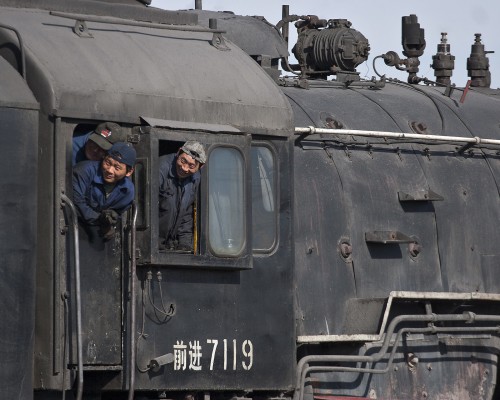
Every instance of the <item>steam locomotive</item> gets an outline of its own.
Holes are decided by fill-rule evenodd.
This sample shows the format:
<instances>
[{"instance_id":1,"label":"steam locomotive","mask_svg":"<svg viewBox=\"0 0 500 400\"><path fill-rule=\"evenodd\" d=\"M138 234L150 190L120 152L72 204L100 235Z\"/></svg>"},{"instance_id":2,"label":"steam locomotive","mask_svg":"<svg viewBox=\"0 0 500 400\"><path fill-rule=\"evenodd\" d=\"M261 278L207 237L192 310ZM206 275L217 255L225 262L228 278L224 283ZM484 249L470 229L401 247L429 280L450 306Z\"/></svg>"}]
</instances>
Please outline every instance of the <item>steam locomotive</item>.
<instances>
[{"instance_id":1,"label":"steam locomotive","mask_svg":"<svg viewBox=\"0 0 500 400\"><path fill-rule=\"evenodd\" d=\"M500 218L500 103L498 90L492 90L487 52L480 36L475 38L467 64L470 80L464 89L452 84L454 60L444 35L433 59L434 79L419 77L419 59L427 45L416 15L402 17L403 58L393 49L373 60L408 72L407 83L381 75L368 81L360 78L355 68L369 58L370 41L347 20L294 15L284 5L283 18L275 27L263 19L203 10L198 0L194 10L173 12L151 8L148 0L0 0L1 126L1 264L0 397L6 399L166 399L181 400L500 399L496 388L500 321L500 256L497 225ZM72 201L72 139L105 121L119 122L137 151L138 161L133 175L136 196L132 209L122 217L114 238L107 242L81 224ZM158 159L191 139L204 143L208 156L194 213L194 252L166 251L159 244L158 207ZM289 24L296 23L295 64L288 59Z\"/></svg>"}]
</instances>

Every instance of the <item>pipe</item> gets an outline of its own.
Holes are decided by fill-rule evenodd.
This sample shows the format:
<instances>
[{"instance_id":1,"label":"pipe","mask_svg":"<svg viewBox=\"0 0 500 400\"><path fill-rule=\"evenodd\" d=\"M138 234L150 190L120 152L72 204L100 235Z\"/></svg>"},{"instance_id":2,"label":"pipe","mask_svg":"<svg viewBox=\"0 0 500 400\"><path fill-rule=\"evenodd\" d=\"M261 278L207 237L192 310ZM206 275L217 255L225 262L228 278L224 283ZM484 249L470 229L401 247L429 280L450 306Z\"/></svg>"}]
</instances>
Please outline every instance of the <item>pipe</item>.
<instances>
[{"instance_id":1,"label":"pipe","mask_svg":"<svg viewBox=\"0 0 500 400\"><path fill-rule=\"evenodd\" d=\"M62 192L61 197L62 201L70 207L72 218L74 245L75 278L76 303L77 347L78 380L77 394L76 399L81 400L83 392L83 366L82 343L81 299L80 282L80 271L79 248L78 223L78 216L73 202Z\"/></svg>"},{"instance_id":2,"label":"pipe","mask_svg":"<svg viewBox=\"0 0 500 400\"><path fill-rule=\"evenodd\" d=\"M289 15L289 5L282 5L282 19L277 23L275 27L281 34L286 43L287 49L288 51L289 41L289 23L296 21L300 19L306 19L308 16ZM288 72L292 73L296 75L301 75L298 73L291 67L289 63L288 56L283 56L281 65L283 69Z\"/></svg>"},{"instance_id":3,"label":"pipe","mask_svg":"<svg viewBox=\"0 0 500 400\"><path fill-rule=\"evenodd\" d=\"M63 339L64 337L63 350L63 359L65 362L67 355L67 344L68 340L69 320L69 308L68 301L70 294L66 291L62 296L64 307L64 332ZM63 368L62 375L62 383L61 387L62 395L62 400L66 400L66 395L65 384L66 380L67 368Z\"/></svg>"},{"instance_id":4,"label":"pipe","mask_svg":"<svg viewBox=\"0 0 500 400\"><path fill-rule=\"evenodd\" d=\"M202 10L202 0L195 0L195 9L200 10Z\"/></svg>"},{"instance_id":5,"label":"pipe","mask_svg":"<svg viewBox=\"0 0 500 400\"><path fill-rule=\"evenodd\" d=\"M356 136L403 139L414 139L434 141L457 142L469 143L473 145L485 144L500 145L500 140L490 139L485 139L477 137L461 137L453 136L431 135L420 134L377 131L358 130L336 129L317 128L312 126L307 127L295 127L295 134L313 134L317 133L322 134L331 134Z\"/></svg>"},{"instance_id":6,"label":"pipe","mask_svg":"<svg viewBox=\"0 0 500 400\"><path fill-rule=\"evenodd\" d=\"M398 345L399 339L403 334L410 333L416 334L435 333L446 333L455 332L459 333L468 332L485 334L486 333L499 333L500 329L498 326L492 327L445 327L443 328L431 326L432 327L420 328L405 328L398 331L394 344L387 363L387 367L383 369L352 367L332 366L334 367L322 366L306 367L304 371L305 372L304 377L311 371L338 372L355 372L375 374L382 374L386 373L390 370Z\"/></svg>"},{"instance_id":7,"label":"pipe","mask_svg":"<svg viewBox=\"0 0 500 400\"><path fill-rule=\"evenodd\" d=\"M377 362L386 354L393 334L397 325L402 322L450 322L463 321L469 323L474 323L475 321L500 322L500 316L488 315L477 315L471 312L461 314L452 314L438 315L434 314L426 315L402 315L393 319L386 332L384 341L378 353L372 356L330 355L311 355L303 357L299 362L297 366L295 391L293 400L303 400L303 384L308 371L313 370L325 370L325 368L338 368L338 370L349 371L348 367L309 367L309 362ZM437 328L433 326L425 328L405 328L398 331L392 352L393 353L397 344L402 331L408 332L417 331L424 329L432 333L440 331L447 331L460 330L465 331L471 329L459 327L458 328L450 327ZM491 330L491 327L479 327L477 331L486 330ZM372 369L365 371L363 368L360 372L368 372L373 373ZM494 331L498 331L500 327L494 327Z\"/></svg>"},{"instance_id":8,"label":"pipe","mask_svg":"<svg viewBox=\"0 0 500 400\"><path fill-rule=\"evenodd\" d=\"M136 267L136 229L137 215L138 213L136 205L134 200L132 207L133 213L131 231L131 251L130 274L130 307L131 307L129 335L130 335L130 361L129 366L130 376L128 400L133 400L135 387L135 365L136 361L135 342L135 333L136 314L135 310L136 304L135 297L136 287L135 283Z\"/></svg>"},{"instance_id":9,"label":"pipe","mask_svg":"<svg viewBox=\"0 0 500 400\"><path fill-rule=\"evenodd\" d=\"M282 36L285 41L287 45L287 49L288 49L289 41L289 24L286 19L290 16L289 11L289 5L282 5L282 21L284 21L283 25L282 26Z\"/></svg>"},{"instance_id":10,"label":"pipe","mask_svg":"<svg viewBox=\"0 0 500 400\"><path fill-rule=\"evenodd\" d=\"M55 183L53 188L54 198L58 198L60 193L64 193L66 176L65 172L65 168L59 168L62 164L62 158L66 163L65 152L60 150L66 145L65 138L61 131L61 117L56 117L54 121L53 149L54 153L53 183ZM66 357L64 353L61 358L61 338L63 338L63 347L65 346L69 325L65 326L61 333L61 311L58 303L54 301L53 306L53 313L54 317L53 326L53 336L52 340L53 344L53 374L57 375L61 373L61 368L65 373L67 368L65 367ZM67 227L63 227L59 235L54 235L53 259L58 260L62 263L67 262L67 257L60 259L59 252L61 248L67 244L67 238L65 237L67 232ZM56 299L61 295L61 282L62 268L56 267L53 273L53 298ZM60 213L63 206L54 201L53 214L53 225L59 227L60 223ZM67 304L70 293L65 291L68 298L64 299L63 293L63 300ZM64 178L61 177L61 171L64 171ZM63 379L62 387L65 385L65 380Z\"/></svg>"}]
</instances>

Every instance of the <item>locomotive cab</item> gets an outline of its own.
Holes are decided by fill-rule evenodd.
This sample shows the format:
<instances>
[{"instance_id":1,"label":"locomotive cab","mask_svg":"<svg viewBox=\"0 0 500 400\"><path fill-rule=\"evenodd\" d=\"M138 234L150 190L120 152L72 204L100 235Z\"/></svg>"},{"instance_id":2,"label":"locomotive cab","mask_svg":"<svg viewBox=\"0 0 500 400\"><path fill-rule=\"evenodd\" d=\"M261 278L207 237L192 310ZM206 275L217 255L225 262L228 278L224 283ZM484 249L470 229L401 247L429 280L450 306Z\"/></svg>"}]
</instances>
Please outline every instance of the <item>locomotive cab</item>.
<instances>
[{"instance_id":1,"label":"locomotive cab","mask_svg":"<svg viewBox=\"0 0 500 400\"><path fill-rule=\"evenodd\" d=\"M133 177L136 195L133 207L123 215L112 240L104 241L97 230L79 221L77 242L70 228L73 217L67 204L58 212L60 232L56 237L59 256L55 285L64 296L54 309L54 353L56 377L44 376L51 385L59 385L57 375L68 383L81 368L84 373L86 390L117 389L127 384L126 377L136 367L136 390L178 389L179 381L195 390L198 386L195 375L208 376L217 369L227 373L225 386L229 389L251 380L263 381L262 369L272 368L272 364L262 350L272 345L285 359L293 354L293 314L290 286L293 272L284 260L291 258L288 211L290 206L289 155L291 143L286 136L250 134L232 126L174 121L142 117L142 125L120 124L138 153ZM205 146L207 161L201 171L201 183L193 214L193 251L172 251L162 248L159 235L159 158L167 154L176 153L186 140L197 140ZM71 200L72 170L71 166L72 140L75 135L95 128L98 121L64 118L57 124L56 163L60 186ZM200 359L190 366L171 361L179 345L193 342L206 349L206 360ZM213 325L207 308L224 310L226 300L235 305L238 297L238 311ZM290 387L292 380L293 363L290 357L281 373L281 387ZM263 323L260 310L270 308L281 317ZM206 304L203 308L192 295L200 284L212 288L199 294ZM266 281L280 281L269 293L264 289ZM79 298L73 297L77 272L79 276ZM169 360L166 366L159 365L152 374L151 365L162 360ZM273 389L276 377L269 374L267 386ZM210 337L188 340L201 332ZM77 329L78 307L81 311L81 327ZM285 300L267 304L276 295ZM171 381L172 369L176 372L178 381ZM235 380L234 375L245 374L250 376ZM103 387L102 376L112 381ZM276 337L269 337L268 332L277 332ZM45 374L46 363L40 369ZM74 268L78 262L80 273ZM73 373L65 371L68 365ZM200 332L196 325L204 327Z\"/></svg>"},{"instance_id":2,"label":"locomotive cab","mask_svg":"<svg viewBox=\"0 0 500 400\"><path fill-rule=\"evenodd\" d=\"M266 72L233 43L223 39L220 31L196 26L196 16L116 3L82 1L66 2L13 2L1 0L1 23L15 25L16 33L0 28L1 54L16 74L25 67L27 85L40 111L27 112L26 122L39 129L26 128L36 139L29 148L32 153L38 141L37 210L39 224L31 255L37 258L25 266L37 274L27 284L33 297L23 296L28 305L36 302L36 309L24 323L23 339L34 337L34 343L24 353L33 353L33 382L26 378L13 393L34 393L35 398L50 399L75 391L75 398L121 398L141 392L157 397L165 390L182 399L190 391L218 392L226 398L254 387L270 398L292 387L295 359L292 252L291 191L292 110L286 98ZM116 122L127 134L127 141L136 148L138 158L133 177L136 196L133 207L123 215L114 236L107 242L78 221L72 195L72 143L74 136L90 131L103 121ZM160 247L158 213L159 157L176 152L185 141L192 139L204 144L208 160L203 169L194 217L193 252L172 252ZM34 210L24 216L31 219Z\"/></svg>"}]
</instances>

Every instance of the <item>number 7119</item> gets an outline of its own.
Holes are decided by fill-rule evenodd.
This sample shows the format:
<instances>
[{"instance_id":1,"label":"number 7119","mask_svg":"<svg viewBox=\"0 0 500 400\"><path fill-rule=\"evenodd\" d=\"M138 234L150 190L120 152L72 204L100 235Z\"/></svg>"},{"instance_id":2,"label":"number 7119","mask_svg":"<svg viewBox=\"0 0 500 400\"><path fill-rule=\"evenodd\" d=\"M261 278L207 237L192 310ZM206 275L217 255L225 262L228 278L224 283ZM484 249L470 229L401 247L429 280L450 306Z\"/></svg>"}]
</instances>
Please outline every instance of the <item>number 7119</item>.
<instances>
[{"instance_id":1,"label":"number 7119","mask_svg":"<svg viewBox=\"0 0 500 400\"><path fill-rule=\"evenodd\" d=\"M238 355L239 351L236 338L232 340L232 343L228 343L228 339L223 339L219 350L219 340L215 339L207 339L207 343L213 345L210 363L210 370L213 370L216 357L220 357L220 353L223 352L223 369L226 370L228 369L237 370L239 360L238 359ZM253 363L253 343L249 340L244 340L241 346L241 365L244 370L251 370Z\"/></svg>"}]
</instances>

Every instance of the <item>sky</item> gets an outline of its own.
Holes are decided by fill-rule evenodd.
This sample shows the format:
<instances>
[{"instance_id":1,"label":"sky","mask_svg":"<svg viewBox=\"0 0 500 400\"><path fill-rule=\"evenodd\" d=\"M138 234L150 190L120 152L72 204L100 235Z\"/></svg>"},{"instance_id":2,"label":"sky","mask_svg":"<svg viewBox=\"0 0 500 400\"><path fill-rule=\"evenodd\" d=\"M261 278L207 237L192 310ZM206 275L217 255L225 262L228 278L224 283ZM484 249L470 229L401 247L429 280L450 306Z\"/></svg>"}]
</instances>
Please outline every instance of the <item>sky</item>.
<instances>
[{"instance_id":1,"label":"sky","mask_svg":"<svg viewBox=\"0 0 500 400\"><path fill-rule=\"evenodd\" d=\"M466 65L476 33L482 33L481 40L486 50L495 52L488 55L490 67L492 88L500 88L500 0L482 0L477 2L461 0L417 0L413 1L393 0L370 0L346 1L324 0L254 0L250 1L224 0L202 0L203 9L215 11L232 11L240 15L255 15L264 16L271 24L277 24L281 20L282 4L289 4L290 14L305 15L315 15L323 19L348 19L352 24L351 28L358 30L368 39L371 48L368 61L356 67L362 78L371 79L375 74L371 65L374 58L391 50L397 52L403 59L401 40L401 17L416 13L420 27L425 30L426 47L423 55L420 59L420 68L418 76L434 80L434 71L430 65L441 39L441 32L446 32L451 49L451 54L455 56L455 68L451 79L453 83L460 87L464 87L468 79ZM171 10L194 9L196 0L152 0L151 6ZM376 69L381 74L406 81L408 75L386 66L379 58L376 62ZM296 31L294 25L290 23L290 49L296 39ZM293 54L289 61L294 62Z\"/></svg>"}]
</instances>

